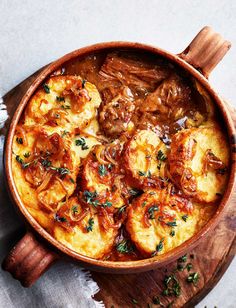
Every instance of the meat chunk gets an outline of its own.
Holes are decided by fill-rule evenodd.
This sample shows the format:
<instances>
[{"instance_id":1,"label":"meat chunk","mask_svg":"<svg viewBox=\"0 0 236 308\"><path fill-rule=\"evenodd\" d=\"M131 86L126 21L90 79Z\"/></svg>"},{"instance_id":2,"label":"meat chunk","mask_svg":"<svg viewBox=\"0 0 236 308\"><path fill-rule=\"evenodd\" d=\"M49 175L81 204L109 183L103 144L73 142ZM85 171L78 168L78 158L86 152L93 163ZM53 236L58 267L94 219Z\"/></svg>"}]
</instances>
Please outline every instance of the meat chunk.
<instances>
[{"instance_id":1,"label":"meat chunk","mask_svg":"<svg viewBox=\"0 0 236 308\"><path fill-rule=\"evenodd\" d=\"M103 103L100 109L99 116L99 122L102 129L107 136L115 137L119 135L123 132L127 130L132 116L135 109L135 105L132 93L131 92L128 87L124 87L122 91L115 97L111 101Z\"/></svg>"},{"instance_id":2,"label":"meat chunk","mask_svg":"<svg viewBox=\"0 0 236 308\"><path fill-rule=\"evenodd\" d=\"M140 107L141 112L157 112L166 115L177 108L181 108L183 105L187 105L191 98L191 91L189 87L183 81L178 75L172 74L169 78L162 82L162 84L152 93L147 96L144 102Z\"/></svg>"}]
</instances>

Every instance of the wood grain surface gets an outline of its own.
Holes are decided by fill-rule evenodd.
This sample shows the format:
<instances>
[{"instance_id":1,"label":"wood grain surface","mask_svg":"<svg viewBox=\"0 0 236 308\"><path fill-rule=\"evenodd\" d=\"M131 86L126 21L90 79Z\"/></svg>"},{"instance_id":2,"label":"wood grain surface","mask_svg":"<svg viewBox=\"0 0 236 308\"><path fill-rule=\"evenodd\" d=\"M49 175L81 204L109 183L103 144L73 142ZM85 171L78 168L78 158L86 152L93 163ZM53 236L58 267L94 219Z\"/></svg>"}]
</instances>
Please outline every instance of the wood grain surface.
<instances>
[{"instance_id":1,"label":"wood grain surface","mask_svg":"<svg viewBox=\"0 0 236 308\"><path fill-rule=\"evenodd\" d=\"M96 294L96 299L104 302L106 307L162 307L160 305L156 305L152 303L153 297L158 296L164 308L165 307L194 307L216 284L222 276L231 262L235 254L236 248L235 241L236 219L235 211L236 195L236 190L230 204L225 211L224 215L215 230L204 239L199 246L187 255L187 261L182 265L185 265L190 262L194 267L188 272L186 268L182 271L176 271L177 261L171 263L165 268L140 274L116 275L97 273L93 272L92 275L94 279L98 284L100 288L100 292ZM7 127L16 108L26 90L39 73L38 71L9 92L3 98L4 102L7 106L9 117L6 125L0 132L5 135L7 131ZM181 288L181 294L179 297L162 295L164 288L164 277L173 273L178 278ZM198 273L200 277L196 285L186 282L188 275L195 272ZM193 260L190 255L194 256Z\"/></svg>"}]
</instances>

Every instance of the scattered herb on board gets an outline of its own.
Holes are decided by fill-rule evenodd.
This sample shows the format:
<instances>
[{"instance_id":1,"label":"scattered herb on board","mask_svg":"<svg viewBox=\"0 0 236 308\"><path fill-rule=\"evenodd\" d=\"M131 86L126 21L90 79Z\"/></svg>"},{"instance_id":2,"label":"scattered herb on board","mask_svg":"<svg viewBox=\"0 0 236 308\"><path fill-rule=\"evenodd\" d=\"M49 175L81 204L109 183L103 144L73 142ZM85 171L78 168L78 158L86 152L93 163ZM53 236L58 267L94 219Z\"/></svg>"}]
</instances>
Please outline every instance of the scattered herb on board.
<instances>
[{"instance_id":1,"label":"scattered herb on board","mask_svg":"<svg viewBox=\"0 0 236 308\"><path fill-rule=\"evenodd\" d=\"M193 267L191 263L188 263L186 266L187 271L190 271L192 268Z\"/></svg>"},{"instance_id":2,"label":"scattered herb on board","mask_svg":"<svg viewBox=\"0 0 236 308\"><path fill-rule=\"evenodd\" d=\"M188 218L188 217L187 213L186 215L184 215L181 217L183 221L185 221L186 222Z\"/></svg>"},{"instance_id":3,"label":"scattered herb on board","mask_svg":"<svg viewBox=\"0 0 236 308\"><path fill-rule=\"evenodd\" d=\"M199 279L199 274L196 272L189 274L188 278L187 276L187 281L188 283L192 283L196 286L197 283Z\"/></svg>"},{"instance_id":4,"label":"scattered herb on board","mask_svg":"<svg viewBox=\"0 0 236 308\"><path fill-rule=\"evenodd\" d=\"M50 87L45 83L44 85L43 83L43 88L45 92L45 93L49 94L50 92Z\"/></svg>"},{"instance_id":5,"label":"scattered herb on board","mask_svg":"<svg viewBox=\"0 0 236 308\"><path fill-rule=\"evenodd\" d=\"M120 253L124 254L133 252L134 249L131 243L129 243L131 242L125 239L124 238L121 242L116 245L116 250Z\"/></svg>"},{"instance_id":6,"label":"scattered herb on board","mask_svg":"<svg viewBox=\"0 0 236 308\"><path fill-rule=\"evenodd\" d=\"M105 165L99 165L98 170L100 176L103 177L107 175L107 173L108 173Z\"/></svg>"},{"instance_id":7,"label":"scattered herb on board","mask_svg":"<svg viewBox=\"0 0 236 308\"><path fill-rule=\"evenodd\" d=\"M160 305L161 304L160 299L158 296L154 296L152 299L153 304L158 305Z\"/></svg>"},{"instance_id":8,"label":"scattered herb on board","mask_svg":"<svg viewBox=\"0 0 236 308\"><path fill-rule=\"evenodd\" d=\"M137 305L138 303L138 301L136 299L132 298L132 300L131 300L133 304Z\"/></svg>"},{"instance_id":9,"label":"scattered herb on board","mask_svg":"<svg viewBox=\"0 0 236 308\"><path fill-rule=\"evenodd\" d=\"M86 150L90 148L87 146L85 138L82 137L76 140L75 141L75 145L77 146L81 146L82 150Z\"/></svg>"},{"instance_id":10,"label":"scattered herb on board","mask_svg":"<svg viewBox=\"0 0 236 308\"><path fill-rule=\"evenodd\" d=\"M181 263L177 264L177 270L179 271L183 271L185 268L186 267L182 264Z\"/></svg>"},{"instance_id":11,"label":"scattered herb on board","mask_svg":"<svg viewBox=\"0 0 236 308\"><path fill-rule=\"evenodd\" d=\"M20 137L16 137L16 142L19 144L23 144L23 139Z\"/></svg>"},{"instance_id":12,"label":"scattered herb on board","mask_svg":"<svg viewBox=\"0 0 236 308\"><path fill-rule=\"evenodd\" d=\"M164 282L165 288L163 292L163 295L167 296L169 295L173 295L177 297L179 297L181 293L181 287L177 278L174 274L172 274L170 275L165 277Z\"/></svg>"},{"instance_id":13,"label":"scattered herb on board","mask_svg":"<svg viewBox=\"0 0 236 308\"><path fill-rule=\"evenodd\" d=\"M161 161L165 161L167 158L164 153L160 150L159 150L157 154L157 159Z\"/></svg>"},{"instance_id":14,"label":"scattered herb on board","mask_svg":"<svg viewBox=\"0 0 236 308\"><path fill-rule=\"evenodd\" d=\"M65 217L59 216L56 212L54 216L55 221L62 222L67 222L67 219Z\"/></svg>"},{"instance_id":15,"label":"scattered herb on board","mask_svg":"<svg viewBox=\"0 0 236 308\"><path fill-rule=\"evenodd\" d=\"M159 207L155 205L155 206L150 207L148 210L148 218L151 219L155 219L154 212L159 210Z\"/></svg>"},{"instance_id":16,"label":"scattered herb on board","mask_svg":"<svg viewBox=\"0 0 236 308\"><path fill-rule=\"evenodd\" d=\"M179 258L178 258L177 262L181 263L185 263L187 260L187 254L184 255Z\"/></svg>"},{"instance_id":17,"label":"scattered herb on board","mask_svg":"<svg viewBox=\"0 0 236 308\"><path fill-rule=\"evenodd\" d=\"M93 230L94 220L95 219L91 218L88 220L88 225L86 227L87 232L91 232Z\"/></svg>"}]
</instances>

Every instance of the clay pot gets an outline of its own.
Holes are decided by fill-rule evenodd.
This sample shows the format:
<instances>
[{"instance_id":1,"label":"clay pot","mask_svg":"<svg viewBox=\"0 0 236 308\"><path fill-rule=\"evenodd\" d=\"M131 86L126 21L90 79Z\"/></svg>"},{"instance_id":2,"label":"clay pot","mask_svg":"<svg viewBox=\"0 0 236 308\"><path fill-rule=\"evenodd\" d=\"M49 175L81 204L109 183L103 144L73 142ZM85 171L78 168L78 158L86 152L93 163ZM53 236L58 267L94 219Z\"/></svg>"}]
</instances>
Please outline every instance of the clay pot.
<instances>
[{"instance_id":1,"label":"clay pot","mask_svg":"<svg viewBox=\"0 0 236 308\"><path fill-rule=\"evenodd\" d=\"M20 240L5 259L3 263L3 269L8 271L26 287L29 287L35 281L59 258L68 258L75 261L84 267L99 271L111 273L134 273L151 270L166 265L198 244L216 225L219 221L226 206L232 194L235 177L235 163L236 141L234 126L230 115L223 101L217 94L210 85L207 79L210 73L223 57L230 47L230 43L226 41L209 27L204 27L197 35L186 49L177 56L156 47L137 43L125 42L111 42L98 44L76 50L64 56L46 67L33 82L22 99L15 113L11 123L5 147L4 159L6 178L10 195L21 215L26 223L28 231L24 237ZM231 167L228 185L217 211L213 217L198 233L178 247L163 255L157 257L135 261L119 262L96 260L79 254L64 246L44 230L29 213L25 207L19 196L13 179L11 162L12 156L12 144L16 126L27 103L37 88L49 75L60 67L66 62L75 58L90 54L96 51L104 51L108 49L121 49L146 51L155 55L161 55L172 62L177 64L199 81L204 88L209 92L213 100L219 109L226 128L231 148Z\"/></svg>"}]
</instances>

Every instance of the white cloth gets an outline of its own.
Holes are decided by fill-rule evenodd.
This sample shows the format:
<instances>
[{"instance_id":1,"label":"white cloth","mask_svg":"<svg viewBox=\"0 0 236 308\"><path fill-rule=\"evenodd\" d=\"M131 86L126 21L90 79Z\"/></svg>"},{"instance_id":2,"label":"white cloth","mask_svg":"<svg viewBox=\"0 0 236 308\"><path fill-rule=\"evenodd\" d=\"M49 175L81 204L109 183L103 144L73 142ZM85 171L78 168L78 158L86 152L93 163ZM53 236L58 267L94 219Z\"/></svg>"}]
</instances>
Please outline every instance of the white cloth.
<instances>
[{"instance_id":1,"label":"white cloth","mask_svg":"<svg viewBox=\"0 0 236 308\"><path fill-rule=\"evenodd\" d=\"M0 308L24 308L28 307L33 308L97 308L104 307L103 303L95 301L92 296L99 291L97 284L93 280L89 272L82 270L79 266L61 261L54 265L30 288L27 289L22 287L19 282L13 279L10 274L0 269ZM4 182L4 176L2 160L4 140L4 136L0 135L0 263L11 248L24 233L24 226L20 219L17 215L7 194ZM0 126L2 127L7 117L7 112L0 97Z\"/></svg>"}]
</instances>

